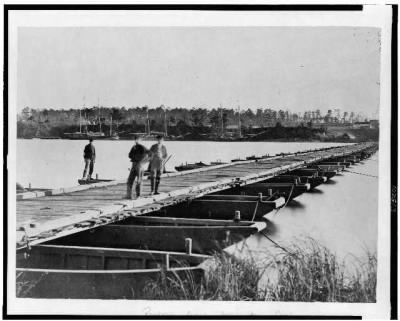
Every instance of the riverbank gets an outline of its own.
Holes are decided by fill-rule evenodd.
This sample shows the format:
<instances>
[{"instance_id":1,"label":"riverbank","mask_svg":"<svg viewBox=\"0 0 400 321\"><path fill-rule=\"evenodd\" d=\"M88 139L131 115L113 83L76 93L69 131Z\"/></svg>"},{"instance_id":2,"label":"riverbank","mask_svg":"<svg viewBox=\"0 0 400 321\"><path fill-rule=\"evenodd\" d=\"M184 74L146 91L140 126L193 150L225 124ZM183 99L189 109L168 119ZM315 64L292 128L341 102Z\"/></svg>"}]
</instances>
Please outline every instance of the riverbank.
<instances>
[{"instance_id":1,"label":"riverbank","mask_svg":"<svg viewBox=\"0 0 400 321\"><path fill-rule=\"evenodd\" d=\"M261 267L249 259L238 259L225 253L216 253L210 261L204 275L199 278L190 271L180 275L165 276L162 272L156 280L148 280L145 287L144 299L155 300L209 300L244 301L321 302L328 302L369 303L376 302L377 264L376 253L367 252L361 257L357 257L357 264L342 261L331 251L313 239L305 239L278 251L265 266ZM276 274L265 285L259 286L263 271L273 268Z\"/></svg>"}]
</instances>

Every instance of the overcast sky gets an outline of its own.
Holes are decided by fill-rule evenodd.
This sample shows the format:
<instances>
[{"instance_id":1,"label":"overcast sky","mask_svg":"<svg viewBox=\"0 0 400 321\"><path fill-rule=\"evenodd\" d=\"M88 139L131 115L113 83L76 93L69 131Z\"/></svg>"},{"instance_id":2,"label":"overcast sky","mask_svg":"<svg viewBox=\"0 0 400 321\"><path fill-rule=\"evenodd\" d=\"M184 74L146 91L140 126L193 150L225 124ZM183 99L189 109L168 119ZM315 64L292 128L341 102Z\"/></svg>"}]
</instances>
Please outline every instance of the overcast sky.
<instances>
[{"instance_id":1,"label":"overcast sky","mask_svg":"<svg viewBox=\"0 0 400 321\"><path fill-rule=\"evenodd\" d=\"M360 112L376 118L379 106L380 76L380 34L379 29L369 28L339 27L189 27L71 28L20 28L18 32L18 111L27 106L34 108L80 108L86 96L86 105L97 105L98 98L102 106L144 106L155 107L161 104L171 106L212 108L221 105L227 108L265 108L283 109L298 112L319 108L323 112L331 108Z\"/></svg>"}]
</instances>

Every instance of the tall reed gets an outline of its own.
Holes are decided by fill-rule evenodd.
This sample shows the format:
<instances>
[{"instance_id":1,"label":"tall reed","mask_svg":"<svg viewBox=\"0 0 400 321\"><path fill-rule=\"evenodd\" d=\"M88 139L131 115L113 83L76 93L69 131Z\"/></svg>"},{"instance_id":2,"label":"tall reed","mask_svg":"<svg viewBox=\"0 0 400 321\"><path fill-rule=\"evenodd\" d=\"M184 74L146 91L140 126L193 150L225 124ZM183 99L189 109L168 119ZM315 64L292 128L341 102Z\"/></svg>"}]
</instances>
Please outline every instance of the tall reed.
<instances>
[{"instance_id":1,"label":"tall reed","mask_svg":"<svg viewBox=\"0 0 400 321\"><path fill-rule=\"evenodd\" d=\"M155 280L148 280L144 291L146 299L181 300L231 300L236 301L251 300L321 302L376 302L377 266L376 254L367 252L365 258L356 258L351 261L339 261L338 257L326 247L311 239L307 239L301 242L293 243L286 247L279 249L261 269L255 258L244 259L239 260L223 252L217 253L212 257L211 267L204 275L195 277L192 272L188 271L180 275L176 274L168 275L164 272ZM273 270L275 277L266 281L263 287L258 284L265 270Z\"/></svg>"}]
</instances>

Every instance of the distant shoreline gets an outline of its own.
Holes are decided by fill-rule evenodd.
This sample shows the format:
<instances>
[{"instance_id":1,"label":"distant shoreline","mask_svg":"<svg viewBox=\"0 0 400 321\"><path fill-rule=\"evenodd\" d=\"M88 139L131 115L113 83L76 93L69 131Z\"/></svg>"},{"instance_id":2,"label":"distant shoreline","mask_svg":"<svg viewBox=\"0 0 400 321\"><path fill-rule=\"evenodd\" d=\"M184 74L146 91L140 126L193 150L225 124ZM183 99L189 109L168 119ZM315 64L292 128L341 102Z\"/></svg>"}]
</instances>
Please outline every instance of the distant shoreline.
<instances>
[{"instance_id":1,"label":"distant shoreline","mask_svg":"<svg viewBox=\"0 0 400 321\"><path fill-rule=\"evenodd\" d=\"M268 139L253 140L233 139L234 140L226 139L215 140L209 139L172 139L166 138L165 141L182 142L221 142L225 143L234 142L248 143L255 142L268 142L272 143L276 142L285 143L354 143L365 142L368 140L351 140L353 141L345 140L332 140L328 139L324 140L308 139ZM89 139L77 139L55 138L31 138L17 137L17 140L44 140L67 141L86 141ZM135 141L132 139L121 139L117 140L113 139L98 139L94 138L94 141L112 141L116 142L121 141ZM145 139L144 142L149 141L156 141L156 139Z\"/></svg>"}]
</instances>

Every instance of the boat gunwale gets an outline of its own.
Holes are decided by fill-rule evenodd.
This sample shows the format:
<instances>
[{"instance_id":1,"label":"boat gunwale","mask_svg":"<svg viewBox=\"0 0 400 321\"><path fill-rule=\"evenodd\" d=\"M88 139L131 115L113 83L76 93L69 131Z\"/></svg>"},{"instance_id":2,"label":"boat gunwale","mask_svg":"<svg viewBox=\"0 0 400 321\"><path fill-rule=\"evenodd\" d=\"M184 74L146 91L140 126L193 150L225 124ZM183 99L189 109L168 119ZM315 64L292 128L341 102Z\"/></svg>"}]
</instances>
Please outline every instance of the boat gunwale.
<instances>
[{"instance_id":1,"label":"boat gunwale","mask_svg":"<svg viewBox=\"0 0 400 321\"><path fill-rule=\"evenodd\" d=\"M221 200L200 199L196 199L192 201L192 205L194 203L199 203L203 202L204 203L208 202L212 203L216 203L221 202L219 203L226 202L233 203L252 204L257 203L275 205L278 203L280 203L280 197L279 197L274 200L271 201L267 200L232 200L228 200L219 199Z\"/></svg>"},{"instance_id":2,"label":"boat gunwale","mask_svg":"<svg viewBox=\"0 0 400 321\"><path fill-rule=\"evenodd\" d=\"M29 268L16 268L16 272L47 273L45 274L54 273L62 274L60 273L79 274L127 274L156 273L164 271L169 272L174 272L194 270L205 270L199 266L201 264L194 266L180 267L168 268L164 267L147 269L129 269L123 270L119 269L113 270L99 270L69 269L51 269Z\"/></svg>"},{"instance_id":3,"label":"boat gunwale","mask_svg":"<svg viewBox=\"0 0 400 321\"><path fill-rule=\"evenodd\" d=\"M256 223L262 223L267 224L262 221L258 222L254 221L254 224L246 226L234 226L236 225L228 226L224 225L218 226L203 226L197 225L199 226L193 225L184 226L182 225L178 226L168 225L133 225L113 224L105 225L98 228L101 229L105 229L122 228L127 229L131 228L132 229L137 228L150 229L159 230L163 229L168 230L177 229L206 230L210 230L208 231L223 229L234 231L248 230L250 229L259 230L260 228Z\"/></svg>"},{"instance_id":4,"label":"boat gunwale","mask_svg":"<svg viewBox=\"0 0 400 321\"><path fill-rule=\"evenodd\" d=\"M184 252L170 251L155 250L135 249L107 247L80 246L72 245L68 245L46 244L39 244L32 247L38 249L42 248L51 249L59 249L66 250L70 249L75 250L89 251L91 250L101 252L101 251L108 252L113 252L111 251L128 253L149 254L171 255L178 256L190 256L198 258L208 258L211 256L204 254L194 253L188 254Z\"/></svg>"},{"instance_id":5,"label":"boat gunwale","mask_svg":"<svg viewBox=\"0 0 400 321\"><path fill-rule=\"evenodd\" d=\"M142 223L157 223L176 224L180 224L179 226L183 226L182 224L191 224L207 226L217 226L224 227L231 226L228 224L233 224L233 226L239 226L250 227L256 222L248 220L243 220L236 222L232 220L220 219L206 219L179 217L167 216L169 217L155 216L138 216L130 218L134 221L137 219L139 224L141 220L145 221ZM122 223L118 225L123 225Z\"/></svg>"}]
</instances>

